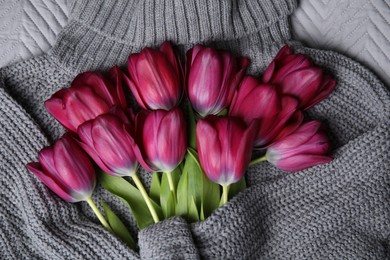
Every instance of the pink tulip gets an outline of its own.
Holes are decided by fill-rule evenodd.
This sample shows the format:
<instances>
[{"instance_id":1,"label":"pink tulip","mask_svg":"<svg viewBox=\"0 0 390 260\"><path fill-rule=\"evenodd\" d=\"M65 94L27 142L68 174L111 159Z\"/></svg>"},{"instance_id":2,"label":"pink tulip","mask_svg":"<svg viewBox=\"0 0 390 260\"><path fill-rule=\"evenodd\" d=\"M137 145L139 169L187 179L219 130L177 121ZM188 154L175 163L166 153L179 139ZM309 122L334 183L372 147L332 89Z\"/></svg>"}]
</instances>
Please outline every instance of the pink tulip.
<instances>
[{"instance_id":1,"label":"pink tulip","mask_svg":"<svg viewBox=\"0 0 390 260\"><path fill-rule=\"evenodd\" d=\"M140 161L146 170L153 171L171 172L178 166L184 158L186 152L187 144L186 129L184 117L181 110L178 107L170 111L159 110L155 111L143 111L137 115L136 127L137 135L136 133L137 141L144 161Z\"/></svg>"},{"instance_id":2,"label":"pink tulip","mask_svg":"<svg viewBox=\"0 0 390 260\"><path fill-rule=\"evenodd\" d=\"M86 72L79 75L73 80L70 88L64 88L58 91L49 99L45 102L45 106L49 113L57 119L64 127L73 132L77 132L78 126L87 121L93 119L99 115L106 113L114 106L119 106L125 109L127 105L122 86L122 79L123 75L119 68L113 67L109 73L112 79L112 83L106 78L99 73L91 72Z\"/></svg>"},{"instance_id":3,"label":"pink tulip","mask_svg":"<svg viewBox=\"0 0 390 260\"><path fill-rule=\"evenodd\" d=\"M266 157L269 162L282 170L290 172L299 171L315 165L331 162L332 158L328 154L330 147L330 143L322 128L320 121L311 121L303 124L294 132L275 143L267 149Z\"/></svg>"},{"instance_id":4,"label":"pink tulip","mask_svg":"<svg viewBox=\"0 0 390 260\"><path fill-rule=\"evenodd\" d=\"M228 185L239 181L243 176L248 166L251 159L252 149L258 126L256 121L253 121L248 127L244 122L237 118L225 117L209 116L204 119L199 120L196 126L196 131L197 145L199 156L201 166L210 180L221 185Z\"/></svg>"},{"instance_id":5,"label":"pink tulip","mask_svg":"<svg viewBox=\"0 0 390 260\"><path fill-rule=\"evenodd\" d=\"M292 131L300 125L303 119L303 114L300 118L299 116L293 117L293 115L300 115L297 113L298 107L298 102L294 97L278 94L277 90L274 85L262 84L255 78L251 76L246 76L240 85L239 89L235 93L234 97L229 110L229 116L240 117L248 124L253 120L258 120L260 125L255 142L255 148L264 148L271 144L281 132ZM290 124L289 128L285 128L289 122Z\"/></svg>"},{"instance_id":6,"label":"pink tulip","mask_svg":"<svg viewBox=\"0 0 390 260\"><path fill-rule=\"evenodd\" d=\"M127 79L130 88L139 105L145 109L155 110L160 109L169 110L178 105L181 99L183 90L182 85L182 70L178 59L174 52L173 48L169 42L165 42L160 47L158 51L150 48L144 48L141 53L131 54L128 60L128 68L131 79Z\"/></svg>"},{"instance_id":7,"label":"pink tulip","mask_svg":"<svg viewBox=\"0 0 390 260\"><path fill-rule=\"evenodd\" d=\"M229 105L233 97L233 95L241 80L249 63L248 58L235 58L230 52L224 51L219 51L211 48L207 48L200 45L197 45L187 52L187 69L188 79L187 86L189 99L194 109L203 117L211 114L216 115Z\"/></svg>"},{"instance_id":8,"label":"pink tulip","mask_svg":"<svg viewBox=\"0 0 390 260\"><path fill-rule=\"evenodd\" d=\"M309 58L302 54L292 54L291 48L286 44L278 53L265 72L262 80L264 83L275 84L279 87L281 93L294 96L299 99L299 107L305 110L315 105L325 98L332 92L336 85L336 81L327 74L324 73L321 68L313 65Z\"/></svg>"},{"instance_id":9,"label":"pink tulip","mask_svg":"<svg viewBox=\"0 0 390 260\"><path fill-rule=\"evenodd\" d=\"M101 115L93 120L88 121L80 126L78 129L78 134L81 140L80 144L83 148L93 159L99 166L102 170L111 175L118 176L134 176L138 166L137 156L139 153L133 138L133 129L129 121L124 114L118 110L114 113Z\"/></svg>"},{"instance_id":10,"label":"pink tulip","mask_svg":"<svg viewBox=\"0 0 390 260\"><path fill-rule=\"evenodd\" d=\"M38 177L43 183L64 200L70 202L77 202L87 200L92 194L96 182L95 171L89 158L85 153L69 135L66 134L53 145L42 149L38 154L39 162L32 162L26 165L29 171Z\"/></svg>"}]
</instances>

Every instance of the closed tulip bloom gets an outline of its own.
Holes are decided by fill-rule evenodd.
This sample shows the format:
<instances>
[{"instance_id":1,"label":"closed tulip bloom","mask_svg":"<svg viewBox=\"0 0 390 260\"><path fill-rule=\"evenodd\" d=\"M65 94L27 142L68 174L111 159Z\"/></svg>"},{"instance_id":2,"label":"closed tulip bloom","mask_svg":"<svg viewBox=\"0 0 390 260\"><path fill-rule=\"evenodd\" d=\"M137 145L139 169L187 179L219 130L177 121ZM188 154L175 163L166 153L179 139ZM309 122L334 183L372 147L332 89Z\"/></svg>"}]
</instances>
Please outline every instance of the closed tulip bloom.
<instances>
[{"instance_id":1,"label":"closed tulip bloom","mask_svg":"<svg viewBox=\"0 0 390 260\"><path fill-rule=\"evenodd\" d=\"M290 172L299 171L316 165L330 162L333 158L328 155L330 147L330 142L319 121L311 121L301 125L296 131L275 143L267 149L266 157L269 162L282 170Z\"/></svg>"},{"instance_id":2,"label":"closed tulip bloom","mask_svg":"<svg viewBox=\"0 0 390 260\"><path fill-rule=\"evenodd\" d=\"M254 144L256 148L264 148L271 144L282 132L291 131L295 130L301 123L303 119L303 115L296 113L298 109L298 101L293 97L285 95L280 95L274 85L264 84L260 83L257 79L251 76L246 76L240 85L239 89L235 93L232 103L229 109L229 115L242 118L247 124L254 120L258 120L259 124L259 129L257 133L256 139ZM298 115L294 117L293 115Z\"/></svg>"},{"instance_id":3,"label":"closed tulip bloom","mask_svg":"<svg viewBox=\"0 0 390 260\"><path fill-rule=\"evenodd\" d=\"M178 59L174 52L173 48L169 42L165 42L160 47L158 51L150 48L144 48L140 53L130 54L128 61L128 70L130 74L130 79L126 79L130 88L139 105L145 109L155 110L160 109L169 110L178 105L181 99L183 91L182 82L182 70Z\"/></svg>"},{"instance_id":4,"label":"closed tulip bloom","mask_svg":"<svg viewBox=\"0 0 390 260\"><path fill-rule=\"evenodd\" d=\"M212 181L224 186L237 182L243 177L251 159L252 149L257 130L257 122L253 121L248 127L243 121L237 118L225 117L209 116L204 119L199 120L196 126L196 131L197 145L200 163L208 178Z\"/></svg>"},{"instance_id":5,"label":"closed tulip bloom","mask_svg":"<svg viewBox=\"0 0 390 260\"><path fill-rule=\"evenodd\" d=\"M88 154L89 154L102 170L111 175L118 176L132 176L136 171L138 166L137 155L137 147L133 138L133 130L130 123L123 114L121 115L117 115L112 113L98 116L98 117L83 124L78 129L78 135L81 140L80 144Z\"/></svg>"},{"instance_id":6,"label":"closed tulip bloom","mask_svg":"<svg viewBox=\"0 0 390 260\"><path fill-rule=\"evenodd\" d=\"M202 116L211 115L216 115L229 106L235 92L242 78L249 63L248 58L237 58L227 51L219 51L211 48L207 48L200 45L197 45L187 52L187 80L188 96L193 108Z\"/></svg>"},{"instance_id":7,"label":"closed tulip bloom","mask_svg":"<svg viewBox=\"0 0 390 260\"><path fill-rule=\"evenodd\" d=\"M38 177L43 183L64 200L68 202L77 202L86 200L91 196L95 186L96 181L95 172L92 163L87 155L67 133L53 145L42 149L38 154L39 162L32 162L26 165L29 171Z\"/></svg>"},{"instance_id":8,"label":"closed tulip bloom","mask_svg":"<svg viewBox=\"0 0 390 260\"><path fill-rule=\"evenodd\" d=\"M276 84L280 88L281 93L291 95L297 97L299 101L299 107L305 110L313 106L328 96L332 92L336 85L336 81L329 75L323 72L322 69L312 64L309 58L302 54L293 54L291 49L289 46L285 45L278 53L265 72L262 79L264 83Z\"/></svg>"},{"instance_id":9,"label":"closed tulip bloom","mask_svg":"<svg viewBox=\"0 0 390 260\"><path fill-rule=\"evenodd\" d=\"M153 111L143 111L137 115L136 130L137 132L136 137L144 162L141 162L146 170L153 171L171 172L179 165L184 158L187 146L187 140L185 120L181 110L178 107L170 111L159 110Z\"/></svg>"},{"instance_id":10,"label":"closed tulip bloom","mask_svg":"<svg viewBox=\"0 0 390 260\"><path fill-rule=\"evenodd\" d=\"M122 73L119 68L113 67L109 72L112 82L102 75L95 72L86 72L77 76L72 83L70 88L65 88L58 91L49 99L45 102L45 106L49 113L54 117L67 129L73 132L77 132L78 126L87 121L93 119L99 115L106 113L114 106L119 106L125 109L127 105L122 86Z\"/></svg>"}]
</instances>

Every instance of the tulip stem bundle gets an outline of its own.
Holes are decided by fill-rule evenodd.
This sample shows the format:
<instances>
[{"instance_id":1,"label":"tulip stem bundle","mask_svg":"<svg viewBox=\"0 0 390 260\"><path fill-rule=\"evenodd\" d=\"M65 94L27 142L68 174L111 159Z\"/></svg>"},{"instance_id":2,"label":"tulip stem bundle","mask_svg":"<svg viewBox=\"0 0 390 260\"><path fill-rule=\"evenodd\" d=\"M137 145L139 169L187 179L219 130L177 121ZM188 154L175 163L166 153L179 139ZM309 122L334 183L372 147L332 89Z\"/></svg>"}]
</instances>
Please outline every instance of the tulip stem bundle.
<instances>
[{"instance_id":1,"label":"tulip stem bundle","mask_svg":"<svg viewBox=\"0 0 390 260\"><path fill-rule=\"evenodd\" d=\"M250 166L252 166L258 163L262 162L267 161L267 157L265 155L263 156L258 158L251 161L249 165Z\"/></svg>"},{"instance_id":2,"label":"tulip stem bundle","mask_svg":"<svg viewBox=\"0 0 390 260\"><path fill-rule=\"evenodd\" d=\"M90 197L86 199L86 201L92 209L93 210L95 214L98 218L101 223L108 231L112 232L112 230L110 226L94 202L91 197Z\"/></svg>"},{"instance_id":3,"label":"tulip stem bundle","mask_svg":"<svg viewBox=\"0 0 390 260\"><path fill-rule=\"evenodd\" d=\"M220 207L221 206L227 203L228 199L229 189L230 189L230 185L222 185L222 198L220 203Z\"/></svg>"},{"instance_id":4,"label":"tulip stem bundle","mask_svg":"<svg viewBox=\"0 0 390 260\"><path fill-rule=\"evenodd\" d=\"M150 212L155 223L157 223L160 221L156 211L151 202L151 200L146 191L141 181L137 175L135 174L134 174L131 176L136 186L140 192Z\"/></svg>"},{"instance_id":5,"label":"tulip stem bundle","mask_svg":"<svg viewBox=\"0 0 390 260\"><path fill-rule=\"evenodd\" d=\"M170 191L173 193L174 201L176 201L176 194L175 187L173 179L172 174L171 172L166 172L167 177L169 185Z\"/></svg>"}]
</instances>

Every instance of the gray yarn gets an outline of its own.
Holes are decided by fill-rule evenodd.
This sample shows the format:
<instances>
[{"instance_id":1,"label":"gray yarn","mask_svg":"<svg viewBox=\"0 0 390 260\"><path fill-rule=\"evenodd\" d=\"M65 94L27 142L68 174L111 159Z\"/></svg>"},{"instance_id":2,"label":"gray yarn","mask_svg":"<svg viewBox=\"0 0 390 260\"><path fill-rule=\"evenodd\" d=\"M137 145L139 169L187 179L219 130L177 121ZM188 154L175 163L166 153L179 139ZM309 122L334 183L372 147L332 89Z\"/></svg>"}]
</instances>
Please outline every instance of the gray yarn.
<instances>
[{"instance_id":1,"label":"gray yarn","mask_svg":"<svg viewBox=\"0 0 390 260\"><path fill-rule=\"evenodd\" d=\"M296 4L294 0L230 1L185 0L147 1L74 1L71 21L61 33L55 46L48 54L0 69L0 138L1 142L0 195L0 259L179 259L387 259L390 254L390 93L373 74L357 63L334 52L309 49L291 41L296 50L312 57L315 62L333 73L339 82L335 92L327 99L310 110L309 117L327 121L335 148L333 162L295 173L286 173L279 171L267 163L250 168L247 176L250 187L238 195L203 222L188 225L180 218L173 218L147 228L138 233L140 253L133 252L103 228L84 203L70 204L63 201L50 191L25 169L25 164L37 159L37 152L62 134L64 129L43 109L43 103L55 90L68 85L79 72L94 69L105 70L115 64L125 64L128 55L147 45L156 46L166 39L174 42L183 53L195 43L200 42L247 56L253 61L249 72L258 73L264 69L281 46L290 39L288 19ZM118 212L136 236L136 227L129 211L123 204L98 187L93 199L103 199Z\"/></svg>"}]
</instances>

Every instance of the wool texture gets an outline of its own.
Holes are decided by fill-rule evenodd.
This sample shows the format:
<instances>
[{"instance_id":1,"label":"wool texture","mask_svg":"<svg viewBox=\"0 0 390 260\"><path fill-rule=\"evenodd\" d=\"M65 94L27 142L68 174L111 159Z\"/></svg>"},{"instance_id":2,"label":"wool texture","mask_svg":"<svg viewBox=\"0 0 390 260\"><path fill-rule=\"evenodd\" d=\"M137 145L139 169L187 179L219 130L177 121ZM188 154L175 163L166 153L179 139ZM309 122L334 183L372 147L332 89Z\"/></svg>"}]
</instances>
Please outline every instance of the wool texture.
<instances>
[{"instance_id":1,"label":"wool texture","mask_svg":"<svg viewBox=\"0 0 390 260\"><path fill-rule=\"evenodd\" d=\"M87 1L83 0L71 2L72 13L69 23L60 34L55 45L47 54L0 69L0 204L0 259L290 259L388 259L390 255L390 91L367 69L350 59L335 52L306 48L291 38L288 18L296 6L296 0L253 0L231 1L189 0L105 0ZM147 46L157 46L167 40L171 41L184 56L185 51L197 43L228 50L251 59L250 73L259 75L270 62L281 46L288 42L297 52L306 54L332 74L337 79L337 88L328 98L309 110L308 117L325 121L329 127L334 148L334 160L330 163L313 167L296 173L285 173L266 163L250 167L247 174L248 187L203 222L189 224L177 217L150 226L138 232L130 212L123 203L98 186L92 197L97 201L104 200L119 214L134 236L138 236L139 252L133 251L103 228L85 203L67 204L44 186L25 167L26 162L37 161L37 152L61 136L65 129L45 111L43 104L56 90L68 86L78 73L91 70L105 71L115 64L124 66L129 55ZM141 176L146 183L151 174L141 171Z\"/></svg>"}]
</instances>

